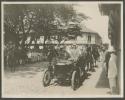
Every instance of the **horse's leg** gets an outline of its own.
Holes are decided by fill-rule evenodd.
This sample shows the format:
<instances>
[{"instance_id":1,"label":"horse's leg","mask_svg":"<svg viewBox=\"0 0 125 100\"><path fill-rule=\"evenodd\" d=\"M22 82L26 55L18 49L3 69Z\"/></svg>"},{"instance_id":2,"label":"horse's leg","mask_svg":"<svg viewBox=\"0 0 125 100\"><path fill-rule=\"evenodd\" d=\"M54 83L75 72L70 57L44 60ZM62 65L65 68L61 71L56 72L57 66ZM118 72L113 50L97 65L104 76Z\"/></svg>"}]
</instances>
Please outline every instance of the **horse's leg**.
<instances>
[{"instance_id":1,"label":"horse's leg","mask_svg":"<svg viewBox=\"0 0 125 100\"><path fill-rule=\"evenodd\" d=\"M12 72L12 59L9 55L8 62L8 66L11 72Z\"/></svg>"},{"instance_id":2,"label":"horse's leg","mask_svg":"<svg viewBox=\"0 0 125 100\"><path fill-rule=\"evenodd\" d=\"M94 59L94 67L96 67L96 59Z\"/></svg>"},{"instance_id":3,"label":"horse's leg","mask_svg":"<svg viewBox=\"0 0 125 100\"><path fill-rule=\"evenodd\" d=\"M96 62L96 58L95 61L95 65L97 68Z\"/></svg>"},{"instance_id":4,"label":"horse's leg","mask_svg":"<svg viewBox=\"0 0 125 100\"><path fill-rule=\"evenodd\" d=\"M95 59L92 59L91 62L91 70L95 69L94 68Z\"/></svg>"},{"instance_id":5,"label":"horse's leg","mask_svg":"<svg viewBox=\"0 0 125 100\"><path fill-rule=\"evenodd\" d=\"M89 71L89 62L87 60L87 71Z\"/></svg>"},{"instance_id":6,"label":"horse's leg","mask_svg":"<svg viewBox=\"0 0 125 100\"><path fill-rule=\"evenodd\" d=\"M91 61L90 64L90 70L94 69L93 68L93 61Z\"/></svg>"},{"instance_id":7,"label":"horse's leg","mask_svg":"<svg viewBox=\"0 0 125 100\"><path fill-rule=\"evenodd\" d=\"M11 61L12 65L11 63L11 68L12 72L15 72L15 61L13 57Z\"/></svg>"},{"instance_id":8,"label":"horse's leg","mask_svg":"<svg viewBox=\"0 0 125 100\"><path fill-rule=\"evenodd\" d=\"M13 59L11 57L10 64L11 72L13 72Z\"/></svg>"},{"instance_id":9,"label":"horse's leg","mask_svg":"<svg viewBox=\"0 0 125 100\"><path fill-rule=\"evenodd\" d=\"M15 61L13 61L13 72L15 72L15 70L16 66Z\"/></svg>"},{"instance_id":10,"label":"horse's leg","mask_svg":"<svg viewBox=\"0 0 125 100\"><path fill-rule=\"evenodd\" d=\"M91 61L89 61L89 70L91 70Z\"/></svg>"}]
</instances>

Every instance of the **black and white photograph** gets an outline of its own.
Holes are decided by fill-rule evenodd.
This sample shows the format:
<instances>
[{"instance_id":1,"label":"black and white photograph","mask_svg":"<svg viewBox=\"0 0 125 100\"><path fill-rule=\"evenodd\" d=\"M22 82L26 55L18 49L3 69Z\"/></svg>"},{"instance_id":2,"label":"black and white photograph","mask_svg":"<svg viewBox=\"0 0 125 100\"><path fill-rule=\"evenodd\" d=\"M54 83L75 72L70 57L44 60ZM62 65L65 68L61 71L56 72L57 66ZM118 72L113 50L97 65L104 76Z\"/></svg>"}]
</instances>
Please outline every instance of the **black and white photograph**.
<instances>
[{"instance_id":1,"label":"black and white photograph","mask_svg":"<svg viewBox=\"0 0 125 100\"><path fill-rule=\"evenodd\" d=\"M123 97L123 55L123 1L99 1L93 1L89 2L85 1L81 1L77 2L73 1L68 2L64 1L46 2L34 2L36 1L28 2L24 1L16 2L3 1L1 4L1 27L2 31L1 35L2 39L2 48L1 52L2 56L1 62L2 62L1 70L2 74L2 97L5 98L101 98L99 97L108 98L112 98Z\"/></svg>"}]
</instances>

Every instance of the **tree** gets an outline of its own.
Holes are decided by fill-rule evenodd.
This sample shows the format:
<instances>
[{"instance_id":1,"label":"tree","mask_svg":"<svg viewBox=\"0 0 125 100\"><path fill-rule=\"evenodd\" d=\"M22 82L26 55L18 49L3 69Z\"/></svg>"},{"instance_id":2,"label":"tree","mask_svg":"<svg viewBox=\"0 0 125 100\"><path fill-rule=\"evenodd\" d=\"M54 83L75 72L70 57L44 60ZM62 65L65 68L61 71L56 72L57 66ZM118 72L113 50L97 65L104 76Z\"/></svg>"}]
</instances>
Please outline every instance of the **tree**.
<instances>
[{"instance_id":1,"label":"tree","mask_svg":"<svg viewBox=\"0 0 125 100\"><path fill-rule=\"evenodd\" d=\"M69 4L65 5L56 5L56 12L57 10L55 18L55 23L59 30L59 32L58 30L56 34L58 35L58 36L56 40L60 43L59 44L63 41L64 42L68 39L72 38L70 37L76 38L77 36L81 36L81 31L80 33L81 28L80 25L81 21L88 19L89 17L82 13L77 13L74 9L72 4L67 5ZM72 23L74 24L71 24Z\"/></svg>"},{"instance_id":2,"label":"tree","mask_svg":"<svg viewBox=\"0 0 125 100\"><path fill-rule=\"evenodd\" d=\"M13 41L16 45L17 46L21 46L22 48L26 48L24 47L25 45L25 41L26 41L32 27L34 15L33 14L27 7L26 5L17 5L11 4L13 5L6 4L8 5L4 5L4 22L5 30L4 28L5 34L5 40L9 38L9 36L11 36L14 38L10 38L10 41ZM7 42L6 40L5 42Z\"/></svg>"},{"instance_id":3,"label":"tree","mask_svg":"<svg viewBox=\"0 0 125 100\"><path fill-rule=\"evenodd\" d=\"M4 12L5 20L4 18L5 34L5 39L6 41L9 40L13 41L16 45L22 47L20 48L25 48L25 45L28 37L30 40L29 44L31 44L33 40L34 42L35 40L35 44L37 44L37 40L41 37L39 36L44 36L44 46L46 41L48 38L49 40L52 35L56 35L57 36L56 40L60 43L59 44L64 40L65 41L67 37L69 37L71 34L75 36L80 35L80 28L79 24L83 19L87 19L87 17L83 14L77 14L75 10L73 9L73 5L69 4L24 4L26 5L20 4L8 4L4 5ZM74 28L69 28L70 25L69 22L72 22L76 24L72 27ZM13 38L9 38L10 35Z\"/></svg>"},{"instance_id":4,"label":"tree","mask_svg":"<svg viewBox=\"0 0 125 100\"><path fill-rule=\"evenodd\" d=\"M66 27L68 26L68 22L72 20L71 19L76 16L76 14L74 10L73 9L72 5L68 5L60 4L54 5L46 4L44 5L30 5L30 8L33 9L34 12L36 16L35 22L36 20L36 22L33 29L36 32L34 37L32 39L36 37L38 37L42 35L44 36L44 44L45 46L45 41L51 37L53 35L57 35L56 41L57 40L60 44L61 40L63 40L66 35L67 37L67 33L66 33L64 28L62 27L66 26ZM36 34L37 33L39 34Z\"/></svg>"}]
</instances>

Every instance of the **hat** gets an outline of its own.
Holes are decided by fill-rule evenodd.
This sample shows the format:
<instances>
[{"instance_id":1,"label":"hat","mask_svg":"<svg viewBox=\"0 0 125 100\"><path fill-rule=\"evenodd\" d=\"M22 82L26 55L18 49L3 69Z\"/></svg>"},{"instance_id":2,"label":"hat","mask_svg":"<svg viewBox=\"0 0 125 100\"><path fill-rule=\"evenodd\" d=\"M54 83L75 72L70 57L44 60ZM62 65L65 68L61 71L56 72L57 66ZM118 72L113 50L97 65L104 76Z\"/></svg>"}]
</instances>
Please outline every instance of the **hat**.
<instances>
[{"instance_id":1,"label":"hat","mask_svg":"<svg viewBox=\"0 0 125 100\"><path fill-rule=\"evenodd\" d=\"M113 46L110 46L108 50L108 52L111 52L116 51Z\"/></svg>"},{"instance_id":2,"label":"hat","mask_svg":"<svg viewBox=\"0 0 125 100\"><path fill-rule=\"evenodd\" d=\"M77 43L74 43L71 45L76 46L77 46Z\"/></svg>"},{"instance_id":3,"label":"hat","mask_svg":"<svg viewBox=\"0 0 125 100\"><path fill-rule=\"evenodd\" d=\"M63 48L62 44L60 47L61 48Z\"/></svg>"}]
</instances>

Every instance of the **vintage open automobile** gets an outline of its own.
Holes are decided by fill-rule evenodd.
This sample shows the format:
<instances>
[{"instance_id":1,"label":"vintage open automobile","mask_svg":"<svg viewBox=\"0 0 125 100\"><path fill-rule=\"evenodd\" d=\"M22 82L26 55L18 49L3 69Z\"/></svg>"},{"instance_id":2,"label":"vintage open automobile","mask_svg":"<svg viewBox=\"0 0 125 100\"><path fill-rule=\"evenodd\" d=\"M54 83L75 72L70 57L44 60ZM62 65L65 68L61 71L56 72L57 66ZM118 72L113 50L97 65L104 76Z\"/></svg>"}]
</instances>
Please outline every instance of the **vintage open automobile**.
<instances>
[{"instance_id":1,"label":"vintage open automobile","mask_svg":"<svg viewBox=\"0 0 125 100\"><path fill-rule=\"evenodd\" d=\"M69 81L72 88L74 90L78 89L81 84L81 80L83 79L81 79L85 73L84 71L84 67L78 65L81 65L79 64L80 56L77 61L74 61L70 59L65 58L67 59L58 59L56 64L54 66L50 65L48 67L44 72L43 79L43 85L44 87L48 86L53 79L56 79L61 82L65 82L66 80Z\"/></svg>"}]
</instances>

